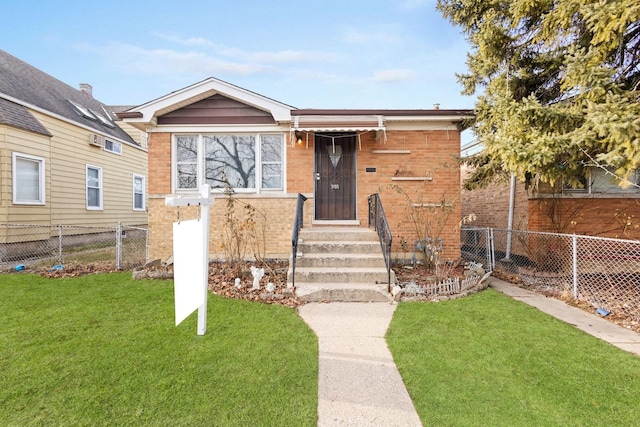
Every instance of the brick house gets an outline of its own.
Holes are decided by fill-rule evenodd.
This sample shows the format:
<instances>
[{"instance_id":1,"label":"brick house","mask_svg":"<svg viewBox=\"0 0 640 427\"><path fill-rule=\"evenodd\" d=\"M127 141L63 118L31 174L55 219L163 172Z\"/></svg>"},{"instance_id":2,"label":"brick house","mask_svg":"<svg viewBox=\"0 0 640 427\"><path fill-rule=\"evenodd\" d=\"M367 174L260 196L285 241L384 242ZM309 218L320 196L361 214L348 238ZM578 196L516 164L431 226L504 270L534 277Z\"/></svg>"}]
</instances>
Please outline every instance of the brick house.
<instances>
[{"instance_id":1,"label":"brick house","mask_svg":"<svg viewBox=\"0 0 640 427\"><path fill-rule=\"evenodd\" d=\"M197 194L199 185L210 183L215 201L211 210L210 253L213 257L221 256L225 208L225 185L233 187L233 197L254 207L262 257L287 259L291 250L291 232L299 193L306 196L304 227L340 224L368 227L368 195L379 193L393 233L395 253L402 253L401 242L413 239L407 216L407 206L413 203L412 209L446 208L448 213L440 232L446 258L458 259L459 255L460 175L455 159L460 153L461 122L472 114L470 110L338 110L298 109L214 78L210 78L118 114L125 123L148 132L149 172L148 208L149 212L149 257L164 259L172 254L171 225L178 218L195 218L195 208L165 207L165 197Z\"/></svg>"},{"instance_id":2,"label":"brick house","mask_svg":"<svg viewBox=\"0 0 640 427\"><path fill-rule=\"evenodd\" d=\"M601 168L590 168L585 175L583 188L576 189L565 187L555 191L547 187L542 186L535 192L525 189L525 183L516 180L513 222L513 229L527 231L562 233L628 239L640 239L640 171L629 177L633 185L622 188L614 177ZM476 214L477 219L473 225L502 229L508 229L510 186L509 180L502 182L495 182L485 188L462 192L462 215ZM463 180L468 174L468 170L463 167L462 172Z\"/></svg>"}]
</instances>

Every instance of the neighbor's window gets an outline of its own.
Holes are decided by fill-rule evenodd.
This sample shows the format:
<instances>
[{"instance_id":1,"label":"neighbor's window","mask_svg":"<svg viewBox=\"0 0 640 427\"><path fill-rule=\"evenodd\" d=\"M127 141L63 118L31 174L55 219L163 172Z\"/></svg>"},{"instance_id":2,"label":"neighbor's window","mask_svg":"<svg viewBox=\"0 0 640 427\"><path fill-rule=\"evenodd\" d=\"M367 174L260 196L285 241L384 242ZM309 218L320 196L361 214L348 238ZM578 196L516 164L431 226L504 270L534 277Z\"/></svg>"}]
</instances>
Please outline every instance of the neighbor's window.
<instances>
[{"instance_id":1,"label":"neighbor's window","mask_svg":"<svg viewBox=\"0 0 640 427\"><path fill-rule=\"evenodd\" d=\"M565 184L564 191L568 193L601 194L635 194L640 193L640 170L636 170L628 176L629 183L625 186L621 186L620 180L616 176L613 168L604 169L597 167L590 167L585 171L585 175L581 181L583 185L581 188L573 188Z\"/></svg>"},{"instance_id":2,"label":"neighbor's window","mask_svg":"<svg viewBox=\"0 0 640 427\"><path fill-rule=\"evenodd\" d=\"M122 145L121 143L109 140L105 140L104 146L104 150L107 151L117 154L121 155L122 153Z\"/></svg>"},{"instance_id":3,"label":"neighbor's window","mask_svg":"<svg viewBox=\"0 0 640 427\"><path fill-rule=\"evenodd\" d=\"M13 153L12 157L13 183L13 204L33 204L41 205L45 204L45 189L44 180L45 162L44 158L18 153Z\"/></svg>"},{"instance_id":4,"label":"neighbor's window","mask_svg":"<svg viewBox=\"0 0 640 427\"><path fill-rule=\"evenodd\" d=\"M240 192L257 192L263 190L283 190L283 137L279 134L209 134L205 135L178 135L175 139L176 148L175 163L176 189L197 189L200 184L207 183L213 188L223 189L227 185Z\"/></svg>"},{"instance_id":5,"label":"neighbor's window","mask_svg":"<svg viewBox=\"0 0 640 427\"><path fill-rule=\"evenodd\" d=\"M145 210L145 176L137 175L133 174L133 210L138 210L142 211Z\"/></svg>"},{"instance_id":6,"label":"neighbor's window","mask_svg":"<svg viewBox=\"0 0 640 427\"><path fill-rule=\"evenodd\" d=\"M88 165L86 167L86 201L87 209L92 210L101 210L103 207L103 199L102 176L102 168L94 166Z\"/></svg>"},{"instance_id":7,"label":"neighbor's window","mask_svg":"<svg viewBox=\"0 0 640 427\"><path fill-rule=\"evenodd\" d=\"M636 193L640 192L638 185L640 185L640 172L638 169L628 177L629 185L622 187L619 179L615 176L613 168L610 168L606 171L600 168L591 168L590 185L590 193Z\"/></svg>"}]
</instances>

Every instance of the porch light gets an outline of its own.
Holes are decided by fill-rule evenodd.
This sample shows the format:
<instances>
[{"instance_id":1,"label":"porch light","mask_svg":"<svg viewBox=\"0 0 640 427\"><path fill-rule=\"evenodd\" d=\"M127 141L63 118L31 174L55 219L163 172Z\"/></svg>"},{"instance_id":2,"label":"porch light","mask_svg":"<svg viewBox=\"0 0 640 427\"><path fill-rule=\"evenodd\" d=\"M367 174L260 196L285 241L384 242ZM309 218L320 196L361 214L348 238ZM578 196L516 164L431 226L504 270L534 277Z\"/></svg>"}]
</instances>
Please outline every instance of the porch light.
<instances>
[{"instance_id":1,"label":"porch light","mask_svg":"<svg viewBox=\"0 0 640 427\"><path fill-rule=\"evenodd\" d=\"M302 144L303 140L303 133L299 131L295 131L295 135L297 144Z\"/></svg>"}]
</instances>

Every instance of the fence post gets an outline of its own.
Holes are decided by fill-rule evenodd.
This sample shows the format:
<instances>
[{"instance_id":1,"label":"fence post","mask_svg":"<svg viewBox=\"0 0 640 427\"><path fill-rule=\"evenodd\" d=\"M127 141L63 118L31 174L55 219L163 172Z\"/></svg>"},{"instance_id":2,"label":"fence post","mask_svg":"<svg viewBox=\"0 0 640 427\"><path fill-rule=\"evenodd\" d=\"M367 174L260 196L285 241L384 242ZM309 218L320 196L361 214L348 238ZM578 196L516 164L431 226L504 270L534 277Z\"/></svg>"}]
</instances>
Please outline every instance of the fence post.
<instances>
[{"instance_id":1,"label":"fence post","mask_svg":"<svg viewBox=\"0 0 640 427\"><path fill-rule=\"evenodd\" d=\"M122 246L121 233L122 229L121 222L118 222L116 228L116 268L117 270L121 270L121 263L122 251L121 244Z\"/></svg>"},{"instance_id":2,"label":"fence post","mask_svg":"<svg viewBox=\"0 0 640 427\"><path fill-rule=\"evenodd\" d=\"M63 245L62 240L63 236L62 225L58 225L58 237L59 241L58 246L58 264L62 266L62 259Z\"/></svg>"},{"instance_id":3,"label":"fence post","mask_svg":"<svg viewBox=\"0 0 640 427\"><path fill-rule=\"evenodd\" d=\"M573 276L573 295L574 299L578 299L578 276L577 267L578 269L577 262L577 236L574 234L572 237L572 262L573 266L572 270Z\"/></svg>"},{"instance_id":4,"label":"fence post","mask_svg":"<svg viewBox=\"0 0 640 427\"><path fill-rule=\"evenodd\" d=\"M494 233L494 229L489 227L488 231L490 246L490 251L489 268L492 272L495 268L495 254Z\"/></svg>"},{"instance_id":5,"label":"fence post","mask_svg":"<svg viewBox=\"0 0 640 427\"><path fill-rule=\"evenodd\" d=\"M149 262L149 228L147 223L147 227L145 230L145 264Z\"/></svg>"}]
</instances>

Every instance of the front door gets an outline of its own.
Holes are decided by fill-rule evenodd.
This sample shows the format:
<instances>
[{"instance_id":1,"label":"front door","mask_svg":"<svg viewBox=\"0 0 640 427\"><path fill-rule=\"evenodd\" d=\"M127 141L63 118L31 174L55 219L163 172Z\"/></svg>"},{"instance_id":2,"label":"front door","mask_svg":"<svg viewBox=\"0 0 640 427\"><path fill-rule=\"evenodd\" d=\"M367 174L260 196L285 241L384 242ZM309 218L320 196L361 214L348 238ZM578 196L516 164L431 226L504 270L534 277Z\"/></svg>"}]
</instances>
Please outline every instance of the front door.
<instances>
[{"instance_id":1,"label":"front door","mask_svg":"<svg viewBox=\"0 0 640 427\"><path fill-rule=\"evenodd\" d=\"M315 141L315 220L356 220L356 177L355 158L356 136L352 134L336 133L316 133Z\"/></svg>"}]
</instances>

